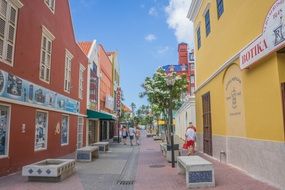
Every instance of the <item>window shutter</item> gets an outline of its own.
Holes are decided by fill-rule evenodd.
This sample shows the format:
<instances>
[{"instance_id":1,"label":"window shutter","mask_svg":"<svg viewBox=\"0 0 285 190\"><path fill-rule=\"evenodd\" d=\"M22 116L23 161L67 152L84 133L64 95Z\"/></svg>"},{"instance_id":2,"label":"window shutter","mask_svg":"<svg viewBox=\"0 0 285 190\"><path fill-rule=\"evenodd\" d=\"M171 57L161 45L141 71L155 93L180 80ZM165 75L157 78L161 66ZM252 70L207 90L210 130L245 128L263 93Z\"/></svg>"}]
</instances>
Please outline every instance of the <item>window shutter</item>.
<instances>
[{"instance_id":1,"label":"window shutter","mask_svg":"<svg viewBox=\"0 0 285 190\"><path fill-rule=\"evenodd\" d=\"M11 24L9 27L9 32L8 39L12 44L14 40L14 32L15 30L13 26Z\"/></svg>"},{"instance_id":2,"label":"window shutter","mask_svg":"<svg viewBox=\"0 0 285 190\"><path fill-rule=\"evenodd\" d=\"M0 20L0 36L4 38L5 30L5 19L4 21L1 17Z\"/></svg>"},{"instance_id":3,"label":"window shutter","mask_svg":"<svg viewBox=\"0 0 285 190\"><path fill-rule=\"evenodd\" d=\"M7 6L7 1L5 0L1 0L0 3L0 14L5 18L6 18Z\"/></svg>"},{"instance_id":4,"label":"window shutter","mask_svg":"<svg viewBox=\"0 0 285 190\"><path fill-rule=\"evenodd\" d=\"M13 48L13 46L9 44L7 44L7 59L6 57L7 61L12 62Z\"/></svg>"}]
</instances>

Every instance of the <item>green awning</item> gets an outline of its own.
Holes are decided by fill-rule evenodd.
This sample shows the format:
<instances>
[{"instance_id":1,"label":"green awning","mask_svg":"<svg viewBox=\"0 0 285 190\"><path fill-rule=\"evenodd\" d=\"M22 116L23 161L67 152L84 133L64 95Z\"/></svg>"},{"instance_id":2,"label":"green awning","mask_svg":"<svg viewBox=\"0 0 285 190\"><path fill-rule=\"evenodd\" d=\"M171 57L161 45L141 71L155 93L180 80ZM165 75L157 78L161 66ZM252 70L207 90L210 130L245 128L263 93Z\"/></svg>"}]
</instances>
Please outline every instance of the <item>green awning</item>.
<instances>
[{"instance_id":1,"label":"green awning","mask_svg":"<svg viewBox=\"0 0 285 190\"><path fill-rule=\"evenodd\" d=\"M116 120L116 117L114 115L102 112L100 112L92 110L87 110L87 118L92 119L108 120Z\"/></svg>"}]
</instances>

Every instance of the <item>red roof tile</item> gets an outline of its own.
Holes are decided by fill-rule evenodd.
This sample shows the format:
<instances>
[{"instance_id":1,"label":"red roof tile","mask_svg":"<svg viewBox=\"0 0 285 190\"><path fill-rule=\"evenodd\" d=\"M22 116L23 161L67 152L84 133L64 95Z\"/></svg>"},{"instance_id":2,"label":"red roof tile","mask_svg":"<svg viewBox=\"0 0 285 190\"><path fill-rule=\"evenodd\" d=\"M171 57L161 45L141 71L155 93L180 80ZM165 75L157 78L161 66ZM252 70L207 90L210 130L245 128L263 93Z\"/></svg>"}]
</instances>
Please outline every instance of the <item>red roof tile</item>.
<instances>
[{"instance_id":1,"label":"red roof tile","mask_svg":"<svg viewBox=\"0 0 285 190\"><path fill-rule=\"evenodd\" d=\"M90 49L92 45L92 42L80 42L78 43L80 47L85 54L86 55L88 55Z\"/></svg>"}]
</instances>

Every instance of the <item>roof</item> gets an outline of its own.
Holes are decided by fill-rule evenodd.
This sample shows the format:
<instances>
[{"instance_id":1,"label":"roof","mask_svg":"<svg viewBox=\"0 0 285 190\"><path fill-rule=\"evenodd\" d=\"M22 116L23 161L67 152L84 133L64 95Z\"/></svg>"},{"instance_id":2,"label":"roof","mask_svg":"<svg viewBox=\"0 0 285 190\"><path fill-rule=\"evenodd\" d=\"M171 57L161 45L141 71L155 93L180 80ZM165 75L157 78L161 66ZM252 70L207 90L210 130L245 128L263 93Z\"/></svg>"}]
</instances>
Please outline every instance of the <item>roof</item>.
<instances>
[{"instance_id":1,"label":"roof","mask_svg":"<svg viewBox=\"0 0 285 190\"><path fill-rule=\"evenodd\" d=\"M124 111L125 112L130 112L128 113L132 112L130 108L124 104L122 102L122 108Z\"/></svg>"},{"instance_id":2,"label":"roof","mask_svg":"<svg viewBox=\"0 0 285 190\"><path fill-rule=\"evenodd\" d=\"M80 47L84 53L85 55L89 55L88 54L92 45L92 42L80 42L78 43Z\"/></svg>"},{"instance_id":3,"label":"roof","mask_svg":"<svg viewBox=\"0 0 285 190\"><path fill-rule=\"evenodd\" d=\"M115 54L115 52L106 52L107 56L109 56L113 54Z\"/></svg>"}]
</instances>

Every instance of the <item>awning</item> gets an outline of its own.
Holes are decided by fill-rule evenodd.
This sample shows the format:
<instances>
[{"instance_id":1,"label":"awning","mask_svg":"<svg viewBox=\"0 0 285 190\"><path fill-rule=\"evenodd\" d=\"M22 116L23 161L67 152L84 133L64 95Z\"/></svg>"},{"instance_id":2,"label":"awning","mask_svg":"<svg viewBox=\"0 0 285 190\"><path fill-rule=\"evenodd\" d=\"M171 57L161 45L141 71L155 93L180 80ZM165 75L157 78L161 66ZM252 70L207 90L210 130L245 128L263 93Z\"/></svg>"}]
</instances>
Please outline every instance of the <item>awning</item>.
<instances>
[{"instance_id":1,"label":"awning","mask_svg":"<svg viewBox=\"0 0 285 190\"><path fill-rule=\"evenodd\" d=\"M95 111L93 110L87 110L87 118L92 119L108 120L116 120L116 117L113 115L108 113Z\"/></svg>"}]
</instances>

